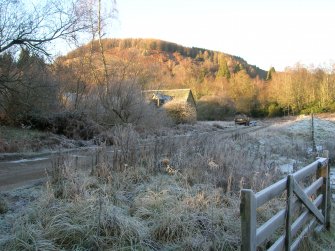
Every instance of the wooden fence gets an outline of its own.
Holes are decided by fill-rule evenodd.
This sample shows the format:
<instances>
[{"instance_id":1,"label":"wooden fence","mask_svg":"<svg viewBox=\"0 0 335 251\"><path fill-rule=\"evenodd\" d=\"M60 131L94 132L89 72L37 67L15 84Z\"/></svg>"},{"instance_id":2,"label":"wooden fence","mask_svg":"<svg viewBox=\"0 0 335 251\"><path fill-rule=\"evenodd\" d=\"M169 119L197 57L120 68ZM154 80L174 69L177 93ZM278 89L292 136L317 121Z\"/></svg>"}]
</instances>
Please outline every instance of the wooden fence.
<instances>
[{"instance_id":1,"label":"wooden fence","mask_svg":"<svg viewBox=\"0 0 335 251\"><path fill-rule=\"evenodd\" d=\"M243 189L241 195L241 202L240 206L242 239L241 251L252 251L263 245L269 250L297 250L299 244L309 231L314 230L317 225L329 229L330 227L330 211L331 203L330 196L328 155L324 158L319 158L314 162L274 184L255 194L251 189ZM261 225L257 227L257 209L274 198L283 194L286 190L286 208L278 212L271 218ZM267 243L276 233L278 237L278 231L281 231L279 238ZM303 189L298 182L313 183L308 185ZM309 177L309 182L305 179Z\"/></svg>"}]
</instances>

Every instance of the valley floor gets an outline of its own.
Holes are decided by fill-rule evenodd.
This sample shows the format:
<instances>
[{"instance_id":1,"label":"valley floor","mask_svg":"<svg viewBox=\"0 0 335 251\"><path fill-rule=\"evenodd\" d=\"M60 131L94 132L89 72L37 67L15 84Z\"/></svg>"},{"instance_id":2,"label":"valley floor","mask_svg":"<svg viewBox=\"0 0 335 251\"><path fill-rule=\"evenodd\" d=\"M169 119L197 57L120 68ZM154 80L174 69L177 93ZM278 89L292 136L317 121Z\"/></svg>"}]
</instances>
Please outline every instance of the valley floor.
<instances>
[{"instance_id":1,"label":"valley floor","mask_svg":"<svg viewBox=\"0 0 335 251\"><path fill-rule=\"evenodd\" d=\"M183 125L151 135L141 136L130 127L120 129L112 147L101 147L85 151L52 156L46 155L35 161L14 162L8 159L0 162L1 178L9 174L19 177L22 172L30 183L14 183L3 186L0 195L0 250L88 250L92 249L133 250L238 250L240 245L239 192L241 188L249 188L258 191L283 177L285 173L299 169L315 159L315 155L312 151L314 141L320 155L324 149L329 150L330 158L334 159L335 149L335 116L321 116L314 119L315 131L315 141L311 137L311 117L295 117L273 120L257 121L257 125L252 127L236 126L230 122L199 122L194 125ZM334 210L332 210L332 231L303 244L314 250L316 246L328 251L335 248L334 235ZM259 210L259 220L263 221L286 205L282 197L270 204L265 206ZM35 178L29 179L30 167L41 171ZM91 157L84 160L83 155Z\"/></svg>"}]
</instances>

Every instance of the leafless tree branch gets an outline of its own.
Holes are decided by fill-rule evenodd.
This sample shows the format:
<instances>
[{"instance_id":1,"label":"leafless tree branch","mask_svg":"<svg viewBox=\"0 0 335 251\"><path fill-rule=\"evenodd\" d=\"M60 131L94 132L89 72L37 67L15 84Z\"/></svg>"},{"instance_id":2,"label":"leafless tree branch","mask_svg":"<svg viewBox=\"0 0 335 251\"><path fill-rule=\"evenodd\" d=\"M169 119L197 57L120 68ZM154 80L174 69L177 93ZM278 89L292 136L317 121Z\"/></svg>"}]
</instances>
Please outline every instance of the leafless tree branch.
<instances>
[{"instance_id":1,"label":"leafless tree branch","mask_svg":"<svg viewBox=\"0 0 335 251\"><path fill-rule=\"evenodd\" d=\"M62 0L47 0L35 6L34 6L32 2L20 0L0 0L0 53L4 52L16 46L24 46L33 51L47 55L50 54L45 50L44 45L59 38L67 39L75 37L77 33L85 31L89 28L89 24L87 21L87 11L83 7L82 0L60 1Z\"/></svg>"}]
</instances>

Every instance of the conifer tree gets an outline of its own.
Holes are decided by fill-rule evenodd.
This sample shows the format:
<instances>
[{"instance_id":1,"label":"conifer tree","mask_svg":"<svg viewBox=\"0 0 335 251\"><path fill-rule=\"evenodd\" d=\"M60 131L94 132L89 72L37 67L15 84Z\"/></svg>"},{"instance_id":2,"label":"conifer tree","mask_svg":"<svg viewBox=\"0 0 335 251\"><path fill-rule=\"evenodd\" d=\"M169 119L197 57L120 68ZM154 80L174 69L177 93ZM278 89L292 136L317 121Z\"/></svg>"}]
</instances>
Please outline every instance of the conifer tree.
<instances>
[{"instance_id":1,"label":"conifer tree","mask_svg":"<svg viewBox=\"0 0 335 251\"><path fill-rule=\"evenodd\" d=\"M227 62L223 56L221 54L219 61L219 68L216 75L217 78L224 78L229 79L230 77L230 72L228 67Z\"/></svg>"},{"instance_id":2,"label":"conifer tree","mask_svg":"<svg viewBox=\"0 0 335 251\"><path fill-rule=\"evenodd\" d=\"M273 72L274 74L276 72L274 67L271 67L267 73L266 81L267 79L267 81L272 79Z\"/></svg>"}]
</instances>

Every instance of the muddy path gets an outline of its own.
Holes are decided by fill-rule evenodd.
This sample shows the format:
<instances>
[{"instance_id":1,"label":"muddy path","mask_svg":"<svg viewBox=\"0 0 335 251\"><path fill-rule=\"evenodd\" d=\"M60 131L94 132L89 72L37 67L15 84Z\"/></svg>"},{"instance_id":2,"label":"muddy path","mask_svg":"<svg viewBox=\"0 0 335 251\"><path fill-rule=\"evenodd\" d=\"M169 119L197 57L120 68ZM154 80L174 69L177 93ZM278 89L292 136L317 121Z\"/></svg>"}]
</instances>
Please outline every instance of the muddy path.
<instances>
[{"instance_id":1,"label":"muddy path","mask_svg":"<svg viewBox=\"0 0 335 251\"><path fill-rule=\"evenodd\" d=\"M0 163L0 191L7 190L18 187L31 184L38 182L43 179L46 175L46 170L51 168L51 160L47 158L38 158L33 165L31 161L25 162L11 161Z\"/></svg>"},{"instance_id":2,"label":"muddy path","mask_svg":"<svg viewBox=\"0 0 335 251\"><path fill-rule=\"evenodd\" d=\"M96 149L92 149L86 150L79 149L70 153L57 153L43 154L43 157L38 157L22 158L14 160L0 161L0 191L6 191L14 189L20 187L30 185L38 184L46 181L48 174L51 171L52 167L61 156L71 162L71 161L77 166L83 168L87 168L91 167L95 160Z\"/></svg>"},{"instance_id":3,"label":"muddy path","mask_svg":"<svg viewBox=\"0 0 335 251\"><path fill-rule=\"evenodd\" d=\"M87 169L92 168L96 160L97 152L100 148L98 146L86 149L75 149L65 152L39 153L27 155L21 154L13 155L9 155L4 160L0 160L0 191L8 191L20 187L37 184L46 181L48 173L57 159L61 156L64 156L69 161L73 161L75 166ZM186 134L173 136L168 136L174 138L187 138L195 135L203 137L207 135L218 134L225 137L234 137L261 130L267 127L267 125L261 125L259 126L248 127L242 126L235 126L203 132L194 132L190 134ZM144 145L152 142L146 140L142 142ZM111 148L107 151L112 151Z\"/></svg>"}]
</instances>

